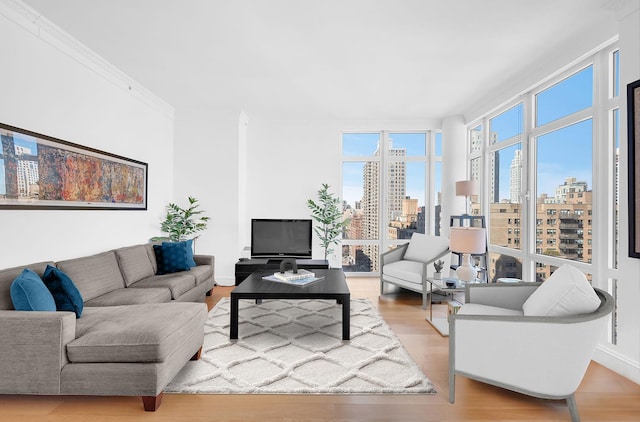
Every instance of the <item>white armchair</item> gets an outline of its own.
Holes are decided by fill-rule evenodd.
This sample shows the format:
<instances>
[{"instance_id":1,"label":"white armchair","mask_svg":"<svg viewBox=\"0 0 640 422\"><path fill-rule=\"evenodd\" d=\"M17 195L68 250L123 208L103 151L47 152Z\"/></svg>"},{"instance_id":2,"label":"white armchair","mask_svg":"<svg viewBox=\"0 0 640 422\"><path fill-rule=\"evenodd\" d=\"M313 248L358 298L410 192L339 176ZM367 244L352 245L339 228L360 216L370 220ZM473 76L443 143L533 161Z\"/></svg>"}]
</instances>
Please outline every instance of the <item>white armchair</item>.
<instances>
[{"instance_id":1,"label":"white armchair","mask_svg":"<svg viewBox=\"0 0 640 422\"><path fill-rule=\"evenodd\" d=\"M450 254L448 238L427 235L415 232L408 243L380 255L380 294L384 295L384 284L389 283L422 294L422 308L427 309L427 299L429 292L426 279L428 270L433 272L433 267L428 269L429 265L440 259L445 261L445 268L449 269Z\"/></svg>"},{"instance_id":2,"label":"white armchair","mask_svg":"<svg viewBox=\"0 0 640 422\"><path fill-rule=\"evenodd\" d=\"M552 305L540 311L532 308L529 300L541 285L549 283L550 279L543 283L489 284L466 284L466 302L457 314L451 316L449 323L449 399L452 404L455 398L455 376L460 375L510 390L540 398L566 400L573 421L580 421L574 394L583 378L596 347L606 327L607 319L613 308L613 298L606 292L588 287L592 290L589 305L596 310L571 315L571 308L575 308L575 301L568 299L571 289L566 288ZM539 316L526 316L528 307ZM550 296L546 293L559 294L557 290L545 293L547 300ZM566 278L567 270L562 273Z\"/></svg>"}]
</instances>

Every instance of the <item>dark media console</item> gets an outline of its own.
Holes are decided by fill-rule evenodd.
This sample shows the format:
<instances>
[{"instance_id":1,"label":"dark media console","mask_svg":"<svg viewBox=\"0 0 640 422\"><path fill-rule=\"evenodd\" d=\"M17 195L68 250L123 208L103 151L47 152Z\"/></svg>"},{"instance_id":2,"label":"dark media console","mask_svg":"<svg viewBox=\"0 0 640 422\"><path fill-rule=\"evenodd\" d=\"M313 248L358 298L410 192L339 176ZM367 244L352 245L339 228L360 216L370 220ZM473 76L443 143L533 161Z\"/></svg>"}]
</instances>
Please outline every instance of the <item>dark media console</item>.
<instances>
[{"instance_id":1,"label":"dark media console","mask_svg":"<svg viewBox=\"0 0 640 422\"><path fill-rule=\"evenodd\" d=\"M263 270L274 270L274 272L279 270L282 259L255 259L241 258L235 265L235 285L238 285L251 274L256 271ZM318 269L329 269L328 260L300 259L296 259L296 263L299 269L305 269L309 270Z\"/></svg>"}]
</instances>

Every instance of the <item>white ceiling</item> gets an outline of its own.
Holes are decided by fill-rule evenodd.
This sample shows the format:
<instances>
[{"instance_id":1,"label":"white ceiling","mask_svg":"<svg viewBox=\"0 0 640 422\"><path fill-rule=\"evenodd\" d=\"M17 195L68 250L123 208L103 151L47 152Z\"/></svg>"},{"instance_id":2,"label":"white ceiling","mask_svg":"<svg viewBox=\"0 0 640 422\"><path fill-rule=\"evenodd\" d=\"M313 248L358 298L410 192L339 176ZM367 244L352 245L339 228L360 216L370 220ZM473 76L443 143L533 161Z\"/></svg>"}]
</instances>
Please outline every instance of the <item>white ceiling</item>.
<instances>
[{"instance_id":1,"label":"white ceiling","mask_svg":"<svg viewBox=\"0 0 640 422\"><path fill-rule=\"evenodd\" d=\"M601 5L611 2L599 0L191 0L24 0L27 4L176 108L189 107L221 108L230 107L243 110L250 116L263 114L289 118L354 119L438 119L463 112L505 82L514 80L558 48L565 48L586 37L605 22L612 22L612 11Z\"/></svg>"}]
</instances>

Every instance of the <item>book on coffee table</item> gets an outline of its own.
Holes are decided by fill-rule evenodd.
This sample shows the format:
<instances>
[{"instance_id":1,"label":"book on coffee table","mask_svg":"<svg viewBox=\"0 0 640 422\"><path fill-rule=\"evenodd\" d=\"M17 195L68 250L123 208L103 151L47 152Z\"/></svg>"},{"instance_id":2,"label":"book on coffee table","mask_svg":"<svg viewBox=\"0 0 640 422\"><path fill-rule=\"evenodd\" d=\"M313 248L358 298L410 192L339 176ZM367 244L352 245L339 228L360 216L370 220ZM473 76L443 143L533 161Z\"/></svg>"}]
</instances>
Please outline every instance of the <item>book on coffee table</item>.
<instances>
[{"instance_id":1,"label":"book on coffee table","mask_svg":"<svg viewBox=\"0 0 640 422\"><path fill-rule=\"evenodd\" d=\"M280 280L287 281L298 280L316 277L314 273L304 269L300 269L295 272L291 270L282 272L277 272L272 275Z\"/></svg>"},{"instance_id":2,"label":"book on coffee table","mask_svg":"<svg viewBox=\"0 0 640 422\"><path fill-rule=\"evenodd\" d=\"M302 286L312 283L319 280L323 279L325 277L316 277L315 274L306 270L298 270L298 273L294 273L290 271L287 271L283 273L278 272L271 275L261 277L264 280L273 281L287 284L291 285Z\"/></svg>"}]
</instances>

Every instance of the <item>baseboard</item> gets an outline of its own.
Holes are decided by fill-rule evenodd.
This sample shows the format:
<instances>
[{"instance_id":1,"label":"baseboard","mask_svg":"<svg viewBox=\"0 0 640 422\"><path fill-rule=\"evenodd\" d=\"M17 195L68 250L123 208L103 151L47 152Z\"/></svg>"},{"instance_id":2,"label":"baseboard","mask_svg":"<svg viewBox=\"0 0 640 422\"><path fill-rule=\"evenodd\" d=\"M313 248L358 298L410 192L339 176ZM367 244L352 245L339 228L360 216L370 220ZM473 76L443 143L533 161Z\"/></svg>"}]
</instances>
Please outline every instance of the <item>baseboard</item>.
<instances>
[{"instance_id":1,"label":"baseboard","mask_svg":"<svg viewBox=\"0 0 640 422\"><path fill-rule=\"evenodd\" d=\"M640 384L640 362L632 360L625 356L601 344L596 350L593 356L593 360L613 371L621 375L638 384Z\"/></svg>"},{"instance_id":2,"label":"baseboard","mask_svg":"<svg viewBox=\"0 0 640 422\"><path fill-rule=\"evenodd\" d=\"M215 280L216 285L225 286L234 286L235 284L235 277L233 276L217 276L216 275Z\"/></svg>"}]
</instances>

